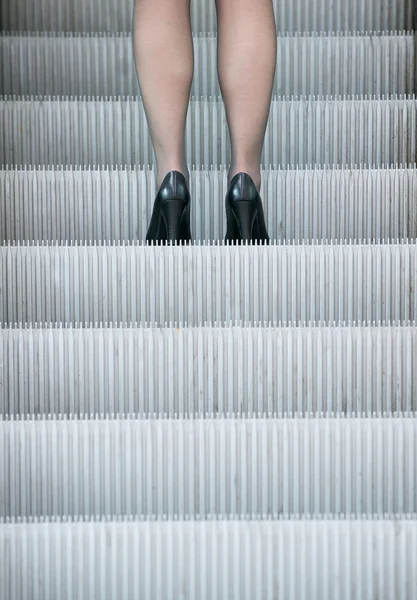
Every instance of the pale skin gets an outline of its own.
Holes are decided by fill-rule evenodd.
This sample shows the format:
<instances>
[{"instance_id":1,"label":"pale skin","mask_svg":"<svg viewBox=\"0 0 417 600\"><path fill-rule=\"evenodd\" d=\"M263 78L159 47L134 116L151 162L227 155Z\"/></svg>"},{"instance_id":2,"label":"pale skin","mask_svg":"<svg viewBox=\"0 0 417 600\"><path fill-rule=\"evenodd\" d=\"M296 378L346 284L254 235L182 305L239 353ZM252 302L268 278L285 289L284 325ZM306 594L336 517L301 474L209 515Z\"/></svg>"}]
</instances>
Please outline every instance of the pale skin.
<instances>
[{"instance_id":1,"label":"pale skin","mask_svg":"<svg viewBox=\"0 0 417 600\"><path fill-rule=\"evenodd\" d=\"M228 182L237 172L245 172L250 175L259 191L261 182L260 169L261 156L270 105L276 62L276 30L272 0L216 0L217 18L218 52L217 61L219 81L225 107L231 143L231 162L228 174ZM156 158L157 185L158 189L168 171L175 170L181 171L189 182L189 175L185 155L185 126L194 68L192 36L190 17L190 0L135 0L134 23L134 50L140 88Z\"/></svg>"}]
</instances>

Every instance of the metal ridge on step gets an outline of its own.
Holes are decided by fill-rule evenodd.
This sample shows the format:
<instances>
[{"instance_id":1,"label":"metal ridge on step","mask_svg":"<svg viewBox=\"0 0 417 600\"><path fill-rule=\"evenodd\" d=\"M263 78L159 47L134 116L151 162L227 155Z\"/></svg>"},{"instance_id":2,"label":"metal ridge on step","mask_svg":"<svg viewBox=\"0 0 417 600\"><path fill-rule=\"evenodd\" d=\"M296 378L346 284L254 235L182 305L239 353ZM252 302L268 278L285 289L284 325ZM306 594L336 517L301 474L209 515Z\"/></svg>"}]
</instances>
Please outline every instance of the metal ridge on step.
<instances>
[{"instance_id":1,"label":"metal ridge on step","mask_svg":"<svg viewBox=\"0 0 417 600\"><path fill-rule=\"evenodd\" d=\"M342 101L374 102L391 101L415 101L417 97L415 93L400 94L394 93L389 93L385 94L345 94L333 95L325 94L298 96L298 97L272 94L271 103L276 102L291 102L296 103L309 101L310 102L323 102L334 103ZM90 96L86 95L31 95L8 94L0 96L0 102L58 102L102 102L124 102L133 101L142 104L141 98L137 95L118 95L114 96L108 95L94 95ZM223 100L220 94L207 97L202 95L198 96L190 96L189 100L190 104L197 103L203 101L223 105Z\"/></svg>"},{"instance_id":2,"label":"metal ridge on step","mask_svg":"<svg viewBox=\"0 0 417 600\"><path fill-rule=\"evenodd\" d=\"M322 513L417 513L417 418L289 419L253 419L77 420L0 420L0 438L2 445L0 464L0 512L4 516L143 514L150 518L164 515L171 519L176 515L237 514Z\"/></svg>"},{"instance_id":3,"label":"metal ridge on step","mask_svg":"<svg viewBox=\"0 0 417 600\"><path fill-rule=\"evenodd\" d=\"M0 322L0 416L48 414L80 417L105 413L150 418L243 415L301 416L348 415L401 416L417 410L417 324L382 327L244 327L185 327L122 329L42 327L36 328L3 328Z\"/></svg>"},{"instance_id":4,"label":"metal ridge on step","mask_svg":"<svg viewBox=\"0 0 417 600\"><path fill-rule=\"evenodd\" d=\"M262 165L313 164L371 164L412 163L416 162L417 102L414 96L376 99L331 99L272 100L262 157ZM0 141L0 164L105 164L110 165L153 164L153 153L142 103L132 98L99 100L95 99L84 100L24 99L4 99L0 103L0 127L3 131ZM196 165L229 164L230 144L223 104L220 99L190 101L187 117L186 144L187 163ZM212 131L212 137L201 135L205 131Z\"/></svg>"},{"instance_id":5,"label":"metal ridge on step","mask_svg":"<svg viewBox=\"0 0 417 600\"><path fill-rule=\"evenodd\" d=\"M241 244L234 242L225 242L224 240L202 241L193 240L190 244L158 242L146 242L142 240L130 240L126 241L106 240L101 241L91 240L86 241L74 240L58 240L51 243L44 240L9 240L0 246L0 250L38 248L36 249L79 248L100 248L117 249L121 248L130 249L136 248L151 249L168 252L174 249L184 252L190 251L194 248L254 248L258 250L262 248L325 247L333 248L347 246L358 247L417 246L416 238L409 239L405 238L395 239L388 239L374 240L360 240L354 239L336 240L320 239L306 240L302 239L292 240L272 240L268 243L257 243L252 241Z\"/></svg>"},{"instance_id":6,"label":"metal ridge on step","mask_svg":"<svg viewBox=\"0 0 417 600\"><path fill-rule=\"evenodd\" d=\"M0 173L16 173L20 171L30 173L101 173L109 171L119 173L131 173L146 174L150 175L155 173L153 165L95 165L91 164L71 165L43 165L29 164L13 165L5 164L0 166ZM315 164L289 164L284 166L280 165L270 165L261 169L261 175L264 177L274 172L278 173L284 173L288 171L301 172L322 172L326 173L335 172L342 172L354 170L360 172L384 172L388 170L400 171L401 170L415 170L417 167L417 162L412 163L387 163L386 165L370 164L328 164L323 166ZM199 174L204 174L208 176L211 174L225 176L227 175L227 167L221 164L215 164L211 165L207 168L189 164L190 176L191 178Z\"/></svg>"},{"instance_id":7,"label":"metal ridge on step","mask_svg":"<svg viewBox=\"0 0 417 600\"><path fill-rule=\"evenodd\" d=\"M417 411L411 410L407 411L374 411L350 412L337 411L303 412L257 412L244 411L236 413L231 412L225 413L217 412L195 413L151 413L147 414L135 413L121 413L117 412L107 413L65 413L61 414L51 413L26 413L0 414L0 422L16 424L23 423L47 423L75 422L80 424L88 422L98 423L139 422L166 421L189 422L198 423L202 421L232 421L254 421L277 420L291 421L342 420L358 421L369 420L417 420Z\"/></svg>"},{"instance_id":8,"label":"metal ridge on step","mask_svg":"<svg viewBox=\"0 0 417 600\"><path fill-rule=\"evenodd\" d=\"M272 524L283 523L287 524L322 523L350 523L354 524L365 523L387 523L391 524L395 522L412 523L417 522L417 513L371 513L326 513L322 514L298 513L280 513L276 515L247 513L227 514L222 515L217 513L209 514L203 519L198 516L184 515L176 515L171 519L164 515L157 519L135 514L127 515L54 515L19 517L0 517L0 526L14 529L18 526L43 526L47 527L53 525L92 525L140 524L173 527L179 527L181 523L191 523L197 525L208 526L212 523L251 523L260 524L264 522Z\"/></svg>"},{"instance_id":9,"label":"metal ridge on step","mask_svg":"<svg viewBox=\"0 0 417 600\"><path fill-rule=\"evenodd\" d=\"M154 171L148 167L53 167L24 166L20 168L5 166L0 171L0 243L25 240L55 242L59 240L92 240L123 241L145 239L146 232L156 192ZM270 238L277 240L316 239L354 239L365 240L417 238L417 165L391 165L386 168L356 166L352 168L333 165L327 168L270 168L261 172L261 194ZM227 189L227 169L222 166L204 170L190 167L191 229L196 241L224 239L225 229L224 199Z\"/></svg>"},{"instance_id":10,"label":"metal ridge on step","mask_svg":"<svg viewBox=\"0 0 417 600\"><path fill-rule=\"evenodd\" d=\"M103 31L77 31L43 30L39 31L33 30L25 30L23 31L10 29L8 30L0 30L0 39L13 37L26 38L52 38L59 37L65 39L90 39L101 38L108 39L131 38L132 34L131 31L119 31L115 32ZM348 30L330 31L323 30L319 31L281 31L277 32L279 38L337 38L370 36L375 37L399 37L407 35L414 35L413 29L407 29ZM217 39L217 32L197 32L193 34L193 39Z\"/></svg>"},{"instance_id":11,"label":"metal ridge on step","mask_svg":"<svg viewBox=\"0 0 417 600\"><path fill-rule=\"evenodd\" d=\"M305 34L277 36L277 64L273 93L285 96L364 94L406 94L415 92L415 44L413 32L384 34L349 34L339 35ZM130 96L140 93L135 68L131 37L125 34L106 34L94 35L76 34L22 33L0 34L0 50L3 68L0 72L0 90L1 94L44 95ZM200 35L193 38L194 50L194 73L191 96L215 96L220 94L217 72L217 37Z\"/></svg>"},{"instance_id":12,"label":"metal ridge on step","mask_svg":"<svg viewBox=\"0 0 417 600\"><path fill-rule=\"evenodd\" d=\"M206 321L195 324L179 321L166 322L162 325L157 322L74 322L37 322L25 321L0 323L0 331L12 331L16 329L28 331L52 331L65 329L81 331L92 328L103 330L132 329L164 329L168 328L207 329L227 329L235 327L247 329L268 329L277 328L281 329L310 328L331 329L348 328L352 329L381 327L386 328L413 328L417 326L417 321L404 320L354 321L256 321L231 320L227 321Z\"/></svg>"}]
</instances>

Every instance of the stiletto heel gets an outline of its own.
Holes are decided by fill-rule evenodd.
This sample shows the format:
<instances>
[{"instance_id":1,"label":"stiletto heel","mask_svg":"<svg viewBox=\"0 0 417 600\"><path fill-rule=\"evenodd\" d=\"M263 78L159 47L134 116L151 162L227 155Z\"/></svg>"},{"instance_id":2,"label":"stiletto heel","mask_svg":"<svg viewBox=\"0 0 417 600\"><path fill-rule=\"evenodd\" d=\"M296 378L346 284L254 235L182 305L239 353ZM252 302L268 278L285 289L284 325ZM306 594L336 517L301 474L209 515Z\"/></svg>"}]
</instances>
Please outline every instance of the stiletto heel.
<instances>
[{"instance_id":1,"label":"stiletto heel","mask_svg":"<svg viewBox=\"0 0 417 600\"><path fill-rule=\"evenodd\" d=\"M187 206L184 206L184 201L180 199L173 199L161 202L161 216L164 222L167 241L174 241L184 239L186 236L187 231L186 221L188 216L187 213Z\"/></svg>"},{"instance_id":2,"label":"stiletto heel","mask_svg":"<svg viewBox=\"0 0 417 600\"><path fill-rule=\"evenodd\" d=\"M235 175L231 181L226 197L226 207L227 229L225 238L225 242L237 241L239 243L249 241L269 243L269 237L266 228L261 198L253 181L248 174L243 172Z\"/></svg>"},{"instance_id":3,"label":"stiletto heel","mask_svg":"<svg viewBox=\"0 0 417 600\"><path fill-rule=\"evenodd\" d=\"M190 228L190 196L188 186L185 178L183 174L177 171L170 171L165 177L160 187L155 200L151 219L146 237L147 242L155 241L170 242L182 242L189 243L192 239Z\"/></svg>"},{"instance_id":4,"label":"stiletto heel","mask_svg":"<svg viewBox=\"0 0 417 600\"><path fill-rule=\"evenodd\" d=\"M258 215L258 211L256 205L250 201L241 200L234 203L231 209L234 218L236 222L236 226L239 232L240 240L243 241L251 241L253 238L253 229L254 223Z\"/></svg>"}]
</instances>

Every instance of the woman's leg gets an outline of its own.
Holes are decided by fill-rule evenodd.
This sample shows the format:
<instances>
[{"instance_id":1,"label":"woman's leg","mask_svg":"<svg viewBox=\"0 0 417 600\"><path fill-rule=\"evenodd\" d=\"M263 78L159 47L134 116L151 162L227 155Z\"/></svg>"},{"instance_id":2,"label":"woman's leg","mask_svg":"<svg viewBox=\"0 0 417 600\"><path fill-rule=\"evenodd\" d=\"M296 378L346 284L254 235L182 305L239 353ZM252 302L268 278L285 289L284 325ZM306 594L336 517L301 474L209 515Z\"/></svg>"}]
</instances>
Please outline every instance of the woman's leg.
<instances>
[{"instance_id":1,"label":"woman's leg","mask_svg":"<svg viewBox=\"0 0 417 600\"><path fill-rule=\"evenodd\" d=\"M231 163L229 173L229 184L235 173L244 172L250 174L259 192L260 186L260 162L269 112L276 65L276 53L277 37L272 0L216 0L218 31L218 75L225 106L231 141Z\"/></svg>"},{"instance_id":2,"label":"woman's leg","mask_svg":"<svg viewBox=\"0 0 417 600\"><path fill-rule=\"evenodd\" d=\"M135 0L134 21L134 49L138 78L157 163L157 186L158 189L167 173L173 170L180 171L189 180L185 151L185 127L194 65L192 35L190 17L190 0Z\"/></svg>"}]
</instances>

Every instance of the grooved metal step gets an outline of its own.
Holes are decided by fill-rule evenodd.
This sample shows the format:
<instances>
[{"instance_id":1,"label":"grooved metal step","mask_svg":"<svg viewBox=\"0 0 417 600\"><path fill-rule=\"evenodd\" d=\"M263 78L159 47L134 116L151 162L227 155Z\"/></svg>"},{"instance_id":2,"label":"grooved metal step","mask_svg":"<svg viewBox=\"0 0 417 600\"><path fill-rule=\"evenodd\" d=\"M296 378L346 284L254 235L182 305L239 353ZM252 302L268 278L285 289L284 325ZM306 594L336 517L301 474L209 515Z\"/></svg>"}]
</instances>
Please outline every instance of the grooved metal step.
<instances>
[{"instance_id":1,"label":"grooved metal step","mask_svg":"<svg viewBox=\"0 0 417 600\"><path fill-rule=\"evenodd\" d=\"M361 0L352 0L348 2L341 0L298 0L290 1L273 0L277 27L279 31L360 31L403 30L412 28L412 0L370 0L366 4ZM134 0L75 0L69 4L61 0L45 0L36 4L27 0L4 0L0 5L0 18L4 30L88 31L131 31ZM191 0L191 21L194 32L211 32L216 30L216 18L215 3L202 0Z\"/></svg>"},{"instance_id":2,"label":"grooved metal step","mask_svg":"<svg viewBox=\"0 0 417 600\"><path fill-rule=\"evenodd\" d=\"M310 34L279 36L277 40L277 66L273 93L282 96L392 94L412 94L415 90L415 43L413 33L401 33L325 35ZM40 95L63 96L67 95L104 96L136 95L140 93L136 75L131 36L126 34L75 35L71 34L3 33L0 37L0 95ZM217 38L212 36L193 37L195 58L193 83L191 93L196 96L205 95L218 96L220 92L217 75Z\"/></svg>"},{"instance_id":3,"label":"grooved metal step","mask_svg":"<svg viewBox=\"0 0 417 600\"><path fill-rule=\"evenodd\" d=\"M195 328L38 328L0 329L0 415L48 414L57 415L111 414L164 415L173 418L178 415L237 414L275 413L290 416L295 414L417 412L417 324L382 326L348 324L306 327L229 325Z\"/></svg>"},{"instance_id":4,"label":"grooved metal step","mask_svg":"<svg viewBox=\"0 0 417 600\"><path fill-rule=\"evenodd\" d=\"M45 167L0 170L0 243L16 241L45 241L52 242L69 240L107 242L145 240L156 192L154 171L150 170L113 168L98 169L86 167L80 169ZM261 193L266 221L270 237L277 240L349 239L378 241L384 239L415 239L417 235L417 170L415 165L385 168L355 169L334 168L314 169L262 170ZM191 213L191 230L195 241L223 240L226 232L225 199L227 188L227 173L225 169L205 171L190 169Z\"/></svg>"},{"instance_id":5,"label":"grooved metal step","mask_svg":"<svg viewBox=\"0 0 417 600\"><path fill-rule=\"evenodd\" d=\"M30 245L0 246L0 323L26 322L139 322L185 322L191 325L209 322L237 320L254 321L417 321L416 281L417 277L417 246L414 242L405 244L349 245L318 244L308 245L216 245L164 246L130 245L94 246L62 245L50 246Z\"/></svg>"},{"instance_id":6,"label":"grooved metal step","mask_svg":"<svg viewBox=\"0 0 417 600\"><path fill-rule=\"evenodd\" d=\"M38 420L0 421L0 439L3 443L0 458L0 513L2 517L109 515L141 515L148 518L207 517L212 514L219 515L340 514L417 513L417 418L270 419L134 420L128 419Z\"/></svg>"},{"instance_id":7,"label":"grooved metal step","mask_svg":"<svg viewBox=\"0 0 417 600\"><path fill-rule=\"evenodd\" d=\"M213 598L243 600L284 598L290 600L331 600L337 598L382 598L386 600L409 600L417 596L417 522L404 515L401 519L386 520L364 519L360 520L274 521L244 523L239 521L193 522L135 522L21 523L0 525L0 582L7 598L43 600L75 600L82 597L121 600L136 598L192 599Z\"/></svg>"},{"instance_id":8,"label":"grooved metal step","mask_svg":"<svg viewBox=\"0 0 417 600\"><path fill-rule=\"evenodd\" d=\"M0 230L0 597L5 600L160 599L410 600L417 598L417 129L415 17L416 0L273 0L277 27L278 63L262 159L262 195L271 244L267 246L206 244L224 239L229 136L216 73L216 2L191 0L195 69L186 133L187 160L191 173L193 246L142 246L155 198L154 156L135 72L131 34L134 0L4 0L0 5Z\"/></svg>"},{"instance_id":9,"label":"grooved metal step","mask_svg":"<svg viewBox=\"0 0 417 600\"><path fill-rule=\"evenodd\" d=\"M414 98L391 98L379 100L365 99L343 100L304 99L295 101L273 99L262 158L262 165L286 165L363 164L370 165L407 164L416 163L417 102ZM153 155L143 106L138 99L73 100L2 98L0 104L0 165L144 165L153 164ZM223 103L219 100L191 101L187 117L186 148L187 163L199 166L228 165L230 146Z\"/></svg>"}]
</instances>

